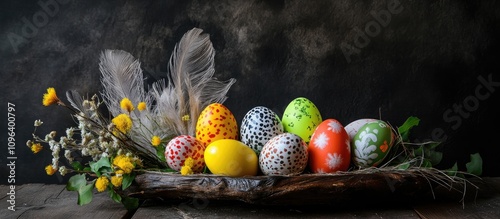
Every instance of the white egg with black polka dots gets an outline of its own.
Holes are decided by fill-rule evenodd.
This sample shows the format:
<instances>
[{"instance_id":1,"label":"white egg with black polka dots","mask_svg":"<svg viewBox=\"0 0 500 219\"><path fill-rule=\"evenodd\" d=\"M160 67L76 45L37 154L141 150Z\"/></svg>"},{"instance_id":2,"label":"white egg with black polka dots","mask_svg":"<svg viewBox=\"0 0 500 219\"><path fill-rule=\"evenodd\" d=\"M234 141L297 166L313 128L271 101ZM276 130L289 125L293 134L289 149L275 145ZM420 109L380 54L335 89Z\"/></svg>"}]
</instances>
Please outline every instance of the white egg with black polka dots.
<instances>
[{"instance_id":1,"label":"white egg with black polka dots","mask_svg":"<svg viewBox=\"0 0 500 219\"><path fill-rule=\"evenodd\" d=\"M284 129L281 121L279 117L275 112L268 108L263 106L256 106L246 113L242 121L240 129L240 138L242 142L254 150L257 154L261 151L263 147L271 138L284 132Z\"/></svg>"}]
</instances>

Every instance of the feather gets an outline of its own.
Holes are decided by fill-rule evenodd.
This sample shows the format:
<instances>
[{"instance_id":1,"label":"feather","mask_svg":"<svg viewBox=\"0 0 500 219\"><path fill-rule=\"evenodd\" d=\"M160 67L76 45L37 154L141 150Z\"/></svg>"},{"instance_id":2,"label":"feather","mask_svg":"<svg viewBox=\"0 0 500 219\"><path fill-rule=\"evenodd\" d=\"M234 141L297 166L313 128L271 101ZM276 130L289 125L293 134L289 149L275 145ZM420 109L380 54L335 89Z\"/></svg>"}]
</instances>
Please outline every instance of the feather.
<instances>
[{"instance_id":1,"label":"feather","mask_svg":"<svg viewBox=\"0 0 500 219\"><path fill-rule=\"evenodd\" d=\"M101 72L101 82L104 88L102 95L104 101L112 115L116 116L121 113L120 102L123 98L127 98L131 100L133 104L137 104L145 99L144 81L141 67L140 66L140 62L127 52L120 50L106 50L101 54L99 68Z\"/></svg>"},{"instance_id":2,"label":"feather","mask_svg":"<svg viewBox=\"0 0 500 219\"><path fill-rule=\"evenodd\" d=\"M155 114L162 122L166 126L173 127L176 135L181 135L183 134L195 136L196 123L200 113L207 106L212 103L222 103L227 99L226 95L231 86L237 81L233 78L226 81L220 81L213 77L215 72L214 63L215 52L208 34L202 34L203 29L193 28L185 33L181 39L176 45L169 61L168 70L168 85L165 85L164 79L154 83L150 92L156 103L154 110ZM189 115L189 121L183 121L183 117Z\"/></svg>"},{"instance_id":3,"label":"feather","mask_svg":"<svg viewBox=\"0 0 500 219\"><path fill-rule=\"evenodd\" d=\"M144 80L141 67L140 62L127 52L120 50L106 50L101 54L99 68L101 72L101 81L103 88L102 94L103 100L109 111L113 117L126 112L121 108L120 103L123 98L129 98L135 107L139 103L144 101L149 105L144 86ZM135 110L130 112L130 116L133 121L133 127L129 134L131 139L139 145L137 149L144 152L148 151L155 154L155 149L150 144L150 139L153 134L151 130L156 129L151 121L155 118L146 110L142 112Z\"/></svg>"},{"instance_id":4,"label":"feather","mask_svg":"<svg viewBox=\"0 0 500 219\"><path fill-rule=\"evenodd\" d=\"M66 93L67 100L68 100L71 106L75 109L80 112L82 112L84 111L83 104L83 99L78 92L79 91L73 90L68 90Z\"/></svg>"}]
</instances>

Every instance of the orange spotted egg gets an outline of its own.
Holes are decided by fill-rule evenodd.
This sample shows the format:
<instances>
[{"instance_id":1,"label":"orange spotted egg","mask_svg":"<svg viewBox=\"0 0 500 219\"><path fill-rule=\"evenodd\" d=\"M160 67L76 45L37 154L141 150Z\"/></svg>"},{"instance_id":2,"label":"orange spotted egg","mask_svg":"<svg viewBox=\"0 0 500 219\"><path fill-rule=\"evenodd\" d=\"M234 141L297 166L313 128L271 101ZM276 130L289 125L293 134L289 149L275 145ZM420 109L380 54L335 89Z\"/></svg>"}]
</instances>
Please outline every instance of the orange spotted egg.
<instances>
[{"instance_id":1,"label":"orange spotted egg","mask_svg":"<svg viewBox=\"0 0 500 219\"><path fill-rule=\"evenodd\" d=\"M225 106L219 103L213 103L204 108L197 121L196 130L196 138L200 141L206 146L212 142L221 139L231 139L238 140L239 135L237 123L235 118L231 111Z\"/></svg>"}]
</instances>

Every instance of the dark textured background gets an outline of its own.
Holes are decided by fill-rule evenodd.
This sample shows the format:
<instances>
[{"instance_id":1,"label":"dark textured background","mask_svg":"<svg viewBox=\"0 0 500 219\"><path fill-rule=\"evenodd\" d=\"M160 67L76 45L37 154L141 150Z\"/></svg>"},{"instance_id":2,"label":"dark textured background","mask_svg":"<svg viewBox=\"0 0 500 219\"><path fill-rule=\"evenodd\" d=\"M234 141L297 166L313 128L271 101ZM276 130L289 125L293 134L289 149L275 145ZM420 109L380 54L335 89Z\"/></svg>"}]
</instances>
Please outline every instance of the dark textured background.
<instances>
[{"instance_id":1,"label":"dark textured background","mask_svg":"<svg viewBox=\"0 0 500 219\"><path fill-rule=\"evenodd\" d=\"M497 104L500 96L497 84L489 90L483 88L478 77L500 82L498 59L500 30L500 9L498 1L400 1L401 13L391 14L391 21L366 41L361 40L355 35L377 20L369 13L388 9L388 1L310 1L306 0L274 1L177 1L60 1L57 9L51 6L53 13L44 18L43 7L35 1L2 1L0 7L0 31L1 113L0 168L2 184L7 183L7 135L6 112L8 101L16 105L16 184L34 182L63 183L67 178L45 175L44 166L52 161L48 150L34 156L24 144L30 138L34 119L42 119L45 123L38 133L44 134L54 129L62 133L66 127L75 125L67 111L58 107L44 108L40 102L47 87L54 86L62 98L65 90L76 89L82 93L94 94L100 91L98 60L101 51L105 49L119 49L127 51L140 60L149 83L164 77L168 62L174 46L187 30L197 26L210 35L216 52L215 62L216 77L222 80L236 77L237 81L230 90L225 104L240 122L246 112L255 106L261 105L269 107L280 115L291 100L300 96L306 97L316 104L324 118L335 118L345 125L358 118L380 117L394 125L401 125L409 115L421 118L421 124L414 129L412 137L416 142L433 138L431 133L441 130L448 137L439 149L444 152L443 167L450 167L456 160L462 170L469 158L469 154L479 152L484 159L484 176L500 176L498 132L499 117ZM346 59L341 45L356 45L360 48ZM31 22L38 17L36 32L23 32L27 21ZM470 106L461 114L453 112L455 106L464 105ZM477 87L482 95L488 93L488 97L478 99ZM22 38L26 41L18 44L10 41Z\"/></svg>"}]
</instances>

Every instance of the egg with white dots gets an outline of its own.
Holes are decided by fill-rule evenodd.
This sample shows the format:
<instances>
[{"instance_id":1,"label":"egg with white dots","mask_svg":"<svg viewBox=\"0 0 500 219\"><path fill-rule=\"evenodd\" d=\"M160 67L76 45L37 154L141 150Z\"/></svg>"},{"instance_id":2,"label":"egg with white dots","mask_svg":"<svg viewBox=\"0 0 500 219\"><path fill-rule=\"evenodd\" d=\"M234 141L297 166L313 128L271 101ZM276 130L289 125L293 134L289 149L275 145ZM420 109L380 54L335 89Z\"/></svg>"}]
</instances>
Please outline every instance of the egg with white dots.
<instances>
[{"instance_id":1,"label":"egg with white dots","mask_svg":"<svg viewBox=\"0 0 500 219\"><path fill-rule=\"evenodd\" d=\"M272 137L281 134L285 131L284 130L282 123L278 115L272 110L266 107L262 106L256 106L246 113L242 121L240 129L240 138L242 142L251 148L259 154L263 147Z\"/></svg>"}]
</instances>

